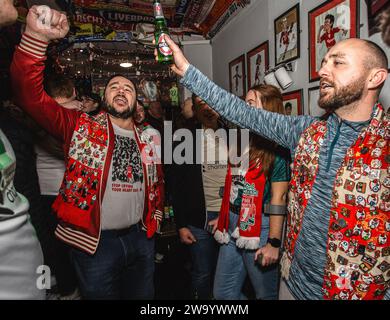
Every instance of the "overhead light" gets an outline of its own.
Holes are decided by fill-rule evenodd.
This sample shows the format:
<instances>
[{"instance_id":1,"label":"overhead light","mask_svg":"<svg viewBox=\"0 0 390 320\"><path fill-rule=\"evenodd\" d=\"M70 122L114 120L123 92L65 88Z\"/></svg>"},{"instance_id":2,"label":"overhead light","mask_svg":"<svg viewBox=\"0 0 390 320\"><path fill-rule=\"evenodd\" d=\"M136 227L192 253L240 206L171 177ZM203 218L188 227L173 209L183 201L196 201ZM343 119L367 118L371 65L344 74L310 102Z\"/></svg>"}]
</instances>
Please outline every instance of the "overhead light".
<instances>
[{"instance_id":1,"label":"overhead light","mask_svg":"<svg viewBox=\"0 0 390 320\"><path fill-rule=\"evenodd\" d=\"M122 62L124 63L120 63L120 66L124 68L129 68L133 66L133 64L128 62Z\"/></svg>"},{"instance_id":2,"label":"overhead light","mask_svg":"<svg viewBox=\"0 0 390 320\"><path fill-rule=\"evenodd\" d=\"M82 71L77 71L78 74L82 73L80 72Z\"/></svg>"},{"instance_id":3,"label":"overhead light","mask_svg":"<svg viewBox=\"0 0 390 320\"><path fill-rule=\"evenodd\" d=\"M71 58L67 58L67 61L71 61Z\"/></svg>"},{"instance_id":4,"label":"overhead light","mask_svg":"<svg viewBox=\"0 0 390 320\"><path fill-rule=\"evenodd\" d=\"M83 49L80 49L81 54L83 51Z\"/></svg>"}]
</instances>

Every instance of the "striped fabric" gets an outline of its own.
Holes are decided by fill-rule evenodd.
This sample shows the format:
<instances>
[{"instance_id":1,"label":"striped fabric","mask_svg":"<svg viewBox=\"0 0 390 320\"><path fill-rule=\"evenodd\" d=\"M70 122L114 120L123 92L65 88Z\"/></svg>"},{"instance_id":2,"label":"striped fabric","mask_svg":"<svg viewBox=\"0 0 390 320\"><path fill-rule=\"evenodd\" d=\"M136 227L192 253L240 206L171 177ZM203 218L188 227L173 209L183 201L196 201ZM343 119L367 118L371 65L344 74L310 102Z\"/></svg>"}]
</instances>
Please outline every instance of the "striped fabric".
<instances>
[{"instance_id":1,"label":"striped fabric","mask_svg":"<svg viewBox=\"0 0 390 320\"><path fill-rule=\"evenodd\" d=\"M92 255L94 254L98 245L99 239L94 238L89 236L82 232L79 232L73 229L64 227L58 224L55 233L56 237L68 244L75 247L87 252Z\"/></svg>"},{"instance_id":2,"label":"striped fabric","mask_svg":"<svg viewBox=\"0 0 390 320\"><path fill-rule=\"evenodd\" d=\"M45 41L38 40L29 35L25 33L23 33L19 48L23 51L33 55L38 58L44 58L48 44L48 42L43 42Z\"/></svg>"}]
</instances>

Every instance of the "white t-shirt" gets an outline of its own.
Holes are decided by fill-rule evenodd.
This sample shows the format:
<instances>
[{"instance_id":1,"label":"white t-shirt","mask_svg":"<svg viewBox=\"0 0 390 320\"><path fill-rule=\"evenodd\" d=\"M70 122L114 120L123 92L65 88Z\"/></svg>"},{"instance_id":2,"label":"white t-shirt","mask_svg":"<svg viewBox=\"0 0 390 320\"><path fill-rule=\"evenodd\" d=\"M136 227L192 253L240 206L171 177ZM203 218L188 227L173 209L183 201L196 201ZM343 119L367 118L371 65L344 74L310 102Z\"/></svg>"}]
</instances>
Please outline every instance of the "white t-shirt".
<instances>
[{"instance_id":1,"label":"white t-shirt","mask_svg":"<svg viewBox=\"0 0 390 320\"><path fill-rule=\"evenodd\" d=\"M227 142L223 140L211 130L203 131L203 148L204 152L202 160L203 187L204 191L207 211L215 211L219 212L221 207L223 196L223 189L227 172Z\"/></svg>"},{"instance_id":2,"label":"white t-shirt","mask_svg":"<svg viewBox=\"0 0 390 320\"><path fill-rule=\"evenodd\" d=\"M126 130L119 127L113 124L115 136L115 143L105 192L102 204L101 214L102 224L102 230L113 230L126 228L139 222L142 218L144 207L144 190L145 186L141 156L135 137L134 131Z\"/></svg>"},{"instance_id":3,"label":"white t-shirt","mask_svg":"<svg viewBox=\"0 0 390 320\"><path fill-rule=\"evenodd\" d=\"M35 151L37 155L36 161L37 165L37 171L39 179L40 190L42 195L58 195L59 190L64 176L65 169L65 165L64 160L57 158L41 147L35 144Z\"/></svg>"}]
</instances>

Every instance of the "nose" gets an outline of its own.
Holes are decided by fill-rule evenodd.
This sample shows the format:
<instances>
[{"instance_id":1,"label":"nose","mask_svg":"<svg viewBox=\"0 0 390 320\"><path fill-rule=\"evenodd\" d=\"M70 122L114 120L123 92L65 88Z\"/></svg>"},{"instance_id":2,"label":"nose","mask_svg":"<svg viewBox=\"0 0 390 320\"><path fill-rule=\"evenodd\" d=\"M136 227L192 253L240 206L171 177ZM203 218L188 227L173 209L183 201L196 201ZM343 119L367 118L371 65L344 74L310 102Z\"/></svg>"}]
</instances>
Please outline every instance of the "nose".
<instances>
[{"instance_id":1,"label":"nose","mask_svg":"<svg viewBox=\"0 0 390 320\"><path fill-rule=\"evenodd\" d=\"M323 78L329 76L329 70L328 63L323 63L318 73L319 73L320 78Z\"/></svg>"}]
</instances>

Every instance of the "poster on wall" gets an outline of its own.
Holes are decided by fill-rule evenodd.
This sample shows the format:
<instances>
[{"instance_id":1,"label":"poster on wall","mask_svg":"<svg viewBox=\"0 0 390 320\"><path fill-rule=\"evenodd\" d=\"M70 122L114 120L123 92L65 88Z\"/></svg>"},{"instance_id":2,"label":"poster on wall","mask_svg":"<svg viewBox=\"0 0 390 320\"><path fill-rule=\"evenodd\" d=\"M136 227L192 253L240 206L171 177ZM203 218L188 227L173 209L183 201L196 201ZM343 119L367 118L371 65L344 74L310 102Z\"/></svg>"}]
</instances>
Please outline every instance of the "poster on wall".
<instances>
[{"instance_id":1,"label":"poster on wall","mask_svg":"<svg viewBox=\"0 0 390 320\"><path fill-rule=\"evenodd\" d=\"M252 88L253 86L258 85L264 83L264 79L265 73L269 68L269 43L270 42L266 41L250 51L247 54L248 82L248 89Z\"/></svg>"},{"instance_id":2,"label":"poster on wall","mask_svg":"<svg viewBox=\"0 0 390 320\"><path fill-rule=\"evenodd\" d=\"M320 70L322 61L327 52L338 42L350 38L355 38L359 36L358 22L359 20L359 0L329 0L309 12L309 66L310 74L309 78L310 82L317 81L319 78L318 71Z\"/></svg>"},{"instance_id":3,"label":"poster on wall","mask_svg":"<svg viewBox=\"0 0 390 320\"><path fill-rule=\"evenodd\" d=\"M315 117L320 117L324 115L325 114L325 110L320 108L318 105L318 101L320 97L320 88L318 85L317 87L309 88L308 93L308 114Z\"/></svg>"},{"instance_id":4,"label":"poster on wall","mask_svg":"<svg viewBox=\"0 0 390 320\"><path fill-rule=\"evenodd\" d=\"M296 59L300 57L300 38L299 31L300 33L299 12L299 4L290 9L274 20L275 46L275 65L277 65L291 61Z\"/></svg>"},{"instance_id":5,"label":"poster on wall","mask_svg":"<svg viewBox=\"0 0 390 320\"><path fill-rule=\"evenodd\" d=\"M368 15L369 32L369 36L371 36L376 33L380 31L380 16L382 12L390 6L390 0L366 0Z\"/></svg>"},{"instance_id":6,"label":"poster on wall","mask_svg":"<svg viewBox=\"0 0 390 320\"><path fill-rule=\"evenodd\" d=\"M246 84L245 63L245 59L244 55L241 55L241 56L235 59L229 63L229 74L230 92L239 97L243 98L246 93Z\"/></svg>"},{"instance_id":7,"label":"poster on wall","mask_svg":"<svg viewBox=\"0 0 390 320\"><path fill-rule=\"evenodd\" d=\"M303 115L304 111L303 110L303 91L302 89L294 91L283 94L283 103L285 110L285 114L291 116Z\"/></svg>"}]
</instances>

